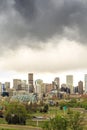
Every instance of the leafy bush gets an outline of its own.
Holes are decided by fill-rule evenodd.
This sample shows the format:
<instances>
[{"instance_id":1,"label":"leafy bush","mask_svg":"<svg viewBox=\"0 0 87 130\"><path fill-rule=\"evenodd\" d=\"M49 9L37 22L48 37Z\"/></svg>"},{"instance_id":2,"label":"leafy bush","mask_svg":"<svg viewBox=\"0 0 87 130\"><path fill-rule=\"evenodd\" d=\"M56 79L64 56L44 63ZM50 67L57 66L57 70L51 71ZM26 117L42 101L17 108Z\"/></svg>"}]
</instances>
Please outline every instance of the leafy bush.
<instances>
[{"instance_id":1,"label":"leafy bush","mask_svg":"<svg viewBox=\"0 0 87 130\"><path fill-rule=\"evenodd\" d=\"M82 115L80 113L76 112L77 113L69 112L71 113L66 116L61 116L57 115L53 118L50 118L50 120L45 122L45 124L43 126L43 130L83 130L83 128L81 124L83 120Z\"/></svg>"},{"instance_id":2,"label":"leafy bush","mask_svg":"<svg viewBox=\"0 0 87 130\"><path fill-rule=\"evenodd\" d=\"M43 110L43 112L48 112L49 106L48 108L48 104L45 104Z\"/></svg>"},{"instance_id":3,"label":"leafy bush","mask_svg":"<svg viewBox=\"0 0 87 130\"><path fill-rule=\"evenodd\" d=\"M5 118L9 125L10 124L24 124L22 125L26 124L26 114L27 116L26 110L24 106L24 105L21 104L17 102L13 102L9 104L6 111L5 116Z\"/></svg>"},{"instance_id":4,"label":"leafy bush","mask_svg":"<svg viewBox=\"0 0 87 130\"><path fill-rule=\"evenodd\" d=\"M66 102L62 102L58 105L60 106L60 110L63 110L63 107L68 105L67 104Z\"/></svg>"},{"instance_id":5,"label":"leafy bush","mask_svg":"<svg viewBox=\"0 0 87 130\"><path fill-rule=\"evenodd\" d=\"M83 130L83 128L81 124L83 120L83 118L79 112L75 112L77 113L74 113L70 115L69 116L69 123L71 130Z\"/></svg>"},{"instance_id":6,"label":"leafy bush","mask_svg":"<svg viewBox=\"0 0 87 130\"><path fill-rule=\"evenodd\" d=\"M46 104L45 103L44 108L40 108L40 112L42 113L43 111L44 113L48 112L49 106L48 108L48 104Z\"/></svg>"},{"instance_id":7,"label":"leafy bush","mask_svg":"<svg viewBox=\"0 0 87 130\"><path fill-rule=\"evenodd\" d=\"M68 125L68 121L63 117L58 115L53 118L49 120L51 121L46 121L43 127L44 130L67 130Z\"/></svg>"}]
</instances>

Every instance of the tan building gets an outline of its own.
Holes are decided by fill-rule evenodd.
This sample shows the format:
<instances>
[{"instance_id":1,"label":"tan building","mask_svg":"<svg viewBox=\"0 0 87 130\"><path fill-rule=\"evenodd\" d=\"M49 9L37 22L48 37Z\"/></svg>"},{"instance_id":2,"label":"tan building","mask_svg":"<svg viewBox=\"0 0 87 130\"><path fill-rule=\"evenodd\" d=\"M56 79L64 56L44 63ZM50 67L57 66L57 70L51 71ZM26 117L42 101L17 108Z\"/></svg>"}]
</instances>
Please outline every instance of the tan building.
<instances>
[{"instance_id":1,"label":"tan building","mask_svg":"<svg viewBox=\"0 0 87 130\"><path fill-rule=\"evenodd\" d=\"M5 87L6 91L9 91L10 87L10 82L5 82Z\"/></svg>"},{"instance_id":2,"label":"tan building","mask_svg":"<svg viewBox=\"0 0 87 130\"><path fill-rule=\"evenodd\" d=\"M28 87L27 82L26 80L21 80L21 89L27 91L28 91Z\"/></svg>"},{"instance_id":3,"label":"tan building","mask_svg":"<svg viewBox=\"0 0 87 130\"><path fill-rule=\"evenodd\" d=\"M66 85L69 89L70 87L70 92L73 93L73 75L67 75L66 78Z\"/></svg>"},{"instance_id":4,"label":"tan building","mask_svg":"<svg viewBox=\"0 0 87 130\"><path fill-rule=\"evenodd\" d=\"M50 92L53 88L52 84L48 83L44 83L44 93L46 93Z\"/></svg>"},{"instance_id":5,"label":"tan building","mask_svg":"<svg viewBox=\"0 0 87 130\"><path fill-rule=\"evenodd\" d=\"M21 84L21 79L13 79L13 86L14 90L21 90L22 89Z\"/></svg>"}]
</instances>

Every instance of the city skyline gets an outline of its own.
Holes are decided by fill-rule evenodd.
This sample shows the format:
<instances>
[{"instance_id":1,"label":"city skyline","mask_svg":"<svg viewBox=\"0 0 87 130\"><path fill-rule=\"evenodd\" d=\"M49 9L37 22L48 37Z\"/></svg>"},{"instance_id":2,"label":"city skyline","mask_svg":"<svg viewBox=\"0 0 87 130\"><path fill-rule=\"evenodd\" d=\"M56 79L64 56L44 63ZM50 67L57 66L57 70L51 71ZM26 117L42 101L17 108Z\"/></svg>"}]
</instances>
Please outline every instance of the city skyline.
<instances>
[{"instance_id":1,"label":"city skyline","mask_svg":"<svg viewBox=\"0 0 87 130\"><path fill-rule=\"evenodd\" d=\"M63 85L63 83L66 84L66 77L70 75L74 76L73 77L73 84L74 88L76 86L78 86L78 82L81 81L83 82L85 88L85 75L87 75L86 73L84 74L80 72L77 73L77 72L73 73L69 73L55 74L57 75L53 74L55 75L51 74L45 74L33 73L33 77L34 81L33 79L34 82L39 79L43 80L44 83L53 83L51 82L55 80L55 78L59 78L60 80L60 88L62 83ZM15 73L11 75L10 76L10 72L7 77L4 79L3 77L3 80L0 76L0 82L5 83L6 82L10 82L11 84L11 89L13 86L13 79L15 79L26 80L28 84L28 73L24 74L22 72L20 76L20 73L19 76L17 72L17 74Z\"/></svg>"},{"instance_id":2,"label":"city skyline","mask_svg":"<svg viewBox=\"0 0 87 130\"><path fill-rule=\"evenodd\" d=\"M78 81L78 79L83 81L84 74L87 74L87 58L86 60L87 54L87 2L84 0L83 1L79 0L24 0L0 0L0 81L5 82L3 81L11 80L16 77L20 77L21 79L26 78L27 72L31 72L35 73L35 75L39 74L40 75L42 80L49 81L49 82L54 78L57 76L62 78L63 81L64 79L65 78L60 75L74 74L74 76L77 76L77 80L75 81L75 85Z\"/></svg>"}]
</instances>

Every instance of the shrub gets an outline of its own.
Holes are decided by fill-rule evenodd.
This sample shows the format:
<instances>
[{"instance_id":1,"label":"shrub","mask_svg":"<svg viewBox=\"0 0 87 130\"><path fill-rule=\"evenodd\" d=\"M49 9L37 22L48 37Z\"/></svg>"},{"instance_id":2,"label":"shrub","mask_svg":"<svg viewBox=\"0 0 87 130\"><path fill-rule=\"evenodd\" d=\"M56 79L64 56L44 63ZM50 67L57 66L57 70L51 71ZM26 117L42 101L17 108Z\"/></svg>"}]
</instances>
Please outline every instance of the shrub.
<instances>
[{"instance_id":1,"label":"shrub","mask_svg":"<svg viewBox=\"0 0 87 130\"><path fill-rule=\"evenodd\" d=\"M26 110L24 106L24 105L21 104L17 102L13 102L9 104L6 111L5 116L5 118L9 125L10 124L24 124L22 125L26 124L26 114L27 116Z\"/></svg>"},{"instance_id":2,"label":"shrub","mask_svg":"<svg viewBox=\"0 0 87 130\"><path fill-rule=\"evenodd\" d=\"M40 108L40 110L38 110L42 113L43 111L44 113L48 112L49 106L48 108L48 104L46 104L45 103L44 108Z\"/></svg>"},{"instance_id":3,"label":"shrub","mask_svg":"<svg viewBox=\"0 0 87 130\"><path fill-rule=\"evenodd\" d=\"M71 130L83 130L83 128L81 124L83 120L83 115L81 116L82 115L78 112L74 113L70 115L69 116L69 123Z\"/></svg>"},{"instance_id":4,"label":"shrub","mask_svg":"<svg viewBox=\"0 0 87 130\"><path fill-rule=\"evenodd\" d=\"M44 104L43 112L48 112L49 106L48 108L48 104L46 104L45 106Z\"/></svg>"},{"instance_id":5,"label":"shrub","mask_svg":"<svg viewBox=\"0 0 87 130\"><path fill-rule=\"evenodd\" d=\"M49 120L51 121L49 121L45 122L45 123L43 127L44 130L67 130L68 125L68 121L63 117L58 115L53 118Z\"/></svg>"},{"instance_id":6,"label":"shrub","mask_svg":"<svg viewBox=\"0 0 87 130\"><path fill-rule=\"evenodd\" d=\"M77 112L76 113L70 112L71 113L66 116L63 116L57 115L53 118L50 118L50 120L45 122L43 126L43 130L83 130L83 127L81 123L82 123L83 119L82 117L84 116Z\"/></svg>"}]
</instances>

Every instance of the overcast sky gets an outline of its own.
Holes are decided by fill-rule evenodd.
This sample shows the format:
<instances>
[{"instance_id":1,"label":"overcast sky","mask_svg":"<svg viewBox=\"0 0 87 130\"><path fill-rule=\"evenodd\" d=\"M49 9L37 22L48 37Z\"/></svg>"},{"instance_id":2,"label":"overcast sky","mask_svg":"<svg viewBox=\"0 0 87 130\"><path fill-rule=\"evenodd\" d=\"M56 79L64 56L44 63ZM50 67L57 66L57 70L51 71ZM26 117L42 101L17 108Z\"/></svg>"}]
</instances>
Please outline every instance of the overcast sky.
<instances>
[{"instance_id":1,"label":"overcast sky","mask_svg":"<svg viewBox=\"0 0 87 130\"><path fill-rule=\"evenodd\" d=\"M2 82L2 79L6 80L6 78L16 78L17 74L18 74L20 78L28 74L26 73L32 72L38 75L38 74L42 75L51 74L47 77L49 77L53 74L54 75L61 74L69 72L87 73L87 0L0 0L0 78Z\"/></svg>"}]
</instances>

